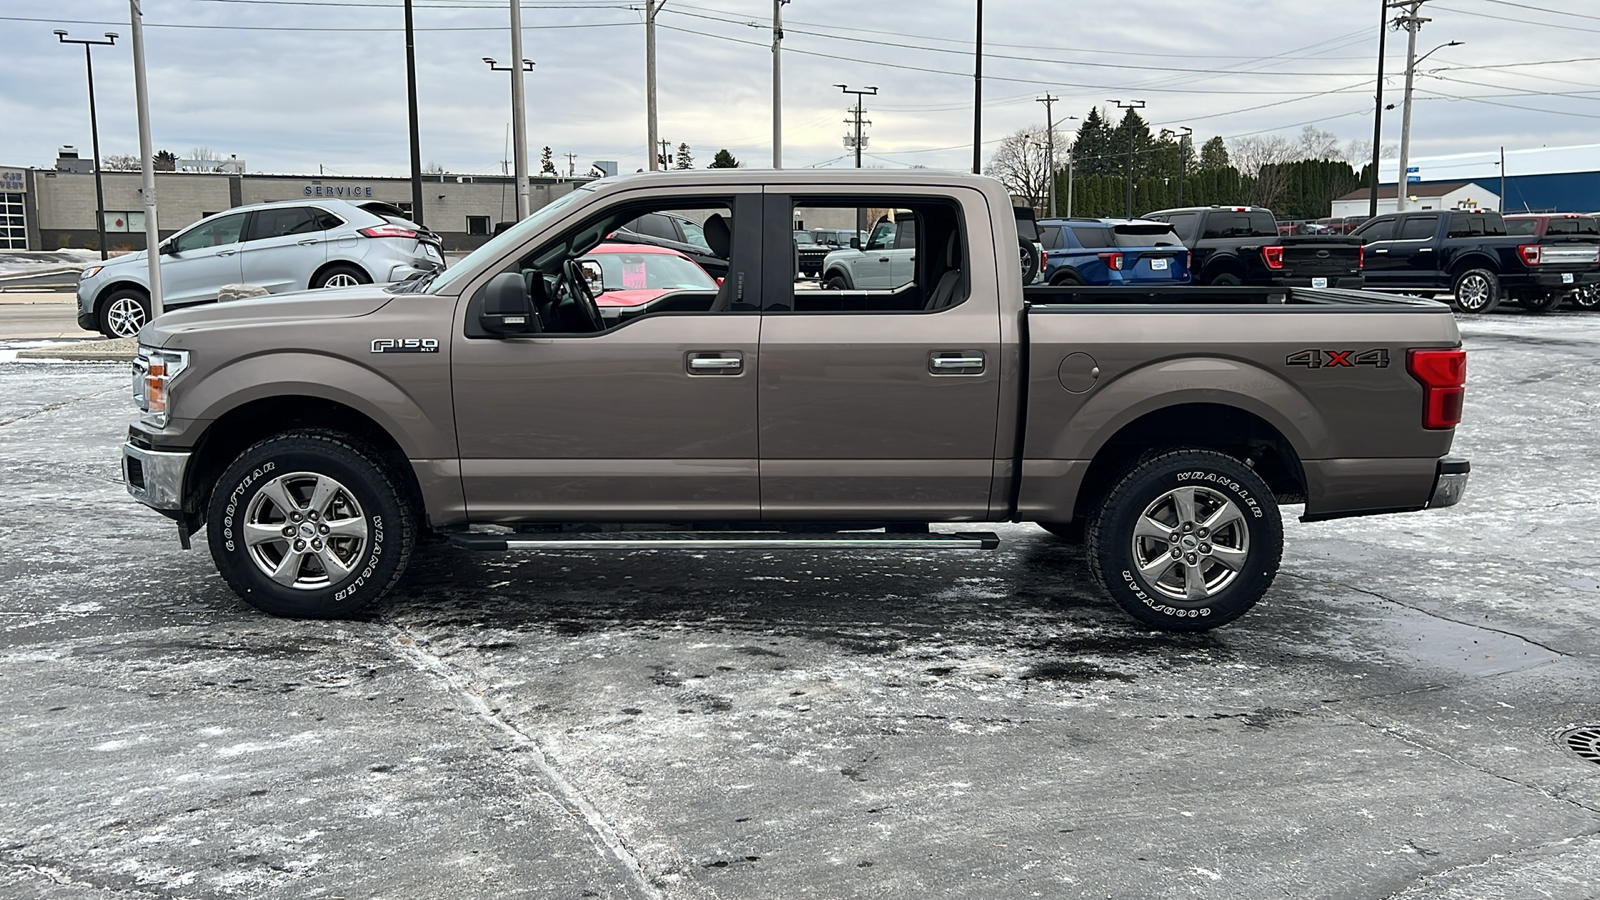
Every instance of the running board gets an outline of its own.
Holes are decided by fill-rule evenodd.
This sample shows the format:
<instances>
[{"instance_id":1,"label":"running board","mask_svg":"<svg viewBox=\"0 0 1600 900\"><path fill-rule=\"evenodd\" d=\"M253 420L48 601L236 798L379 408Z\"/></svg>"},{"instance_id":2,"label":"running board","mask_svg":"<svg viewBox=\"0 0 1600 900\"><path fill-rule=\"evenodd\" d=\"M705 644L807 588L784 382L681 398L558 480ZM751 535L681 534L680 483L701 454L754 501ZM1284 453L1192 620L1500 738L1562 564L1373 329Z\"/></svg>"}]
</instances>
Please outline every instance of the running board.
<instances>
[{"instance_id":1,"label":"running board","mask_svg":"<svg viewBox=\"0 0 1600 900\"><path fill-rule=\"evenodd\" d=\"M656 549L841 549L866 548L908 550L947 549L994 550L1000 545L998 535L985 532L943 534L937 533L915 534L871 532L841 533L721 532L668 532L581 532L545 535L461 533L447 535L450 543L461 549L480 551L535 550Z\"/></svg>"}]
</instances>

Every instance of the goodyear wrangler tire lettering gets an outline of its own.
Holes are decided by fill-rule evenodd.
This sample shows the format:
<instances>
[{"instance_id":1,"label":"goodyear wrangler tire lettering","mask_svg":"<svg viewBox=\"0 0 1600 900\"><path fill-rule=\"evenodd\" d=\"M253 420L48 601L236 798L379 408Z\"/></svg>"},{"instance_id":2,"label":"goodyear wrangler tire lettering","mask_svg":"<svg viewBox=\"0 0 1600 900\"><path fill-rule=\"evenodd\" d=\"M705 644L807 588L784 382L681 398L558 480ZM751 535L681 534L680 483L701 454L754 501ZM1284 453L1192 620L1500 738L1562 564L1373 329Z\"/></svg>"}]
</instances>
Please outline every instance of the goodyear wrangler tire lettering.
<instances>
[{"instance_id":1,"label":"goodyear wrangler tire lettering","mask_svg":"<svg viewBox=\"0 0 1600 900\"><path fill-rule=\"evenodd\" d=\"M415 539L414 517L400 488L401 479L373 449L335 431L307 428L268 438L243 451L217 480L208 511L208 543L219 572L242 600L272 615L303 618L340 618L360 615L382 599L402 575Z\"/></svg>"},{"instance_id":2,"label":"goodyear wrangler tire lettering","mask_svg":"<svg viewBox=\"0 0 1600 900\"><path fill-rule=\"evenodd\" d=\"M1237 459L1211 450L1180 450L1155 455L1123 474L1091 517L1086 533L1086 553L1092 574L1119 607L1145 625L1162 630L1195 631L1218 627L1243 615L1263 596L1276 574L1282 551L1282 522L1270 489L1253 470Z\"/></svg>"}]
</instances>

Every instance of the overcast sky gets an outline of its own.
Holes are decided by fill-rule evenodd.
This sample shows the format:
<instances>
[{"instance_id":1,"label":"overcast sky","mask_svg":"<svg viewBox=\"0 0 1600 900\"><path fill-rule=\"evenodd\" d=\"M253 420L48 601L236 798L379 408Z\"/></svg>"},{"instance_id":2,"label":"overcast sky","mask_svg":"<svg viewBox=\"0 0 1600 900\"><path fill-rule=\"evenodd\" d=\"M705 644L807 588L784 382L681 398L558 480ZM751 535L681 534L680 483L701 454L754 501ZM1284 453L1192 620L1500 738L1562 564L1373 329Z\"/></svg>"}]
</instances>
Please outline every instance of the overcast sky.
<instances>
[{"instance_id":1,"label":"overcast sky","mask_svg":"<svg viewBox=\"0 0 1600 900\"><path fill-rule=\"evenodd\" d=\"M1152 125L1194 127L1196 139L1276 132L1292 137L1308 122L1348 139L1371 138L1378 2L1374 0L987 0L982 135L986 156L1008 132L1045 121L1041 95L1057 95L1056 117L1077 116L1112 99L1143 100ZM155 144L183 156L197 146L244 158L254 172L404 175L408 169L402 0L144 0ZM834 85L878 86L880 96L868 99L869 165L967 168L971 162L974 0L797 0L787 5L783 67L785 166L850 165L842 141L847 100ZM1419 67L1412 154L1600 143L1600 3L1588 0L1428 0L1418 54L1454 39L1466 44L1440 50ZM580 173L592 159L618 159L624 172L646 165L643 0L523 0L526 56L538 64L527 80L531 167L543 146L577 154ZM53 28L84 38L119 31L117 46L95 50L103 154L137 152L127 0L2 0L0 21L0 165L50 166L60 144L90 145L82 49L58 45ZM771 0L669 0L657 21L661 137L691 145L698 166L724 146L748 166L771 164ZM499 172L508 153L509 75L488 70L481 57L509 60L508 0L415 0L422 158L455 173ZM1404 32L1389 34L1386 100L1399 101L1405 55ZM1399 142L1399 109L1384 116L1385 143Z\"/></svg>"}]
</instances>

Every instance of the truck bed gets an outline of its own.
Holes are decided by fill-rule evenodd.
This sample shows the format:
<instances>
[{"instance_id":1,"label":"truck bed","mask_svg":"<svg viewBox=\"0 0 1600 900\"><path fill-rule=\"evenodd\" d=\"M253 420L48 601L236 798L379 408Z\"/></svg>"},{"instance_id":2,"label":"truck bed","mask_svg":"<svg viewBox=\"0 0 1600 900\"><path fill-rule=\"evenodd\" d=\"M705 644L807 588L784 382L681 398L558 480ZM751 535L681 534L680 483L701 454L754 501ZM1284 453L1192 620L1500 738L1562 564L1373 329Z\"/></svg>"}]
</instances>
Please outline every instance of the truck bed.
<instances>
[{"instance_id":1,"label":"truck bed","mask_svg":"<svg viewBox=\"0 0 1600 900\"><path fill-rule=\"evenodd\" d=\"M1087 306L1285 306L1332 308L1349 311L1360 309L1399 311L1409 308L1427 312L1448 311L1447 305L1426 299L1389 296L1367 291L1256 286L1201 286L1107 287L1038 285L1024 287L1024 299L1030 312L1046 313Z\"/></svg>"}]
</instances>

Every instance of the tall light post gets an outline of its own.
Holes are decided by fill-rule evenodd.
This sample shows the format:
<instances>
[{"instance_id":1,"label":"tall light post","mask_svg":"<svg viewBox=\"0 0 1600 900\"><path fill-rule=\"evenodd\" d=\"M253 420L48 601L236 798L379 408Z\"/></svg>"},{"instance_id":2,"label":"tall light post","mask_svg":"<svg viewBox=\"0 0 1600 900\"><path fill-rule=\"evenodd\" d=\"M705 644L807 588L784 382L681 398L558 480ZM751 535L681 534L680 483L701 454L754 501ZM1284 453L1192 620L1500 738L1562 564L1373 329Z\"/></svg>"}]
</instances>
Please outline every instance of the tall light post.
<instances>
[{"instance_id":1,"label":"tall light post","mask_svg":"<svg viewBox=\"0 0 1600 900\"><path fill-rule=\"evenodd\" d=\"M147 276L152 318L159 317L165 311L160 267L158 210L155 182L148 88L144 48L141 0L129 0L131 25L130 32L135 81L135 96L138 125L142 176L141 202L145 213Z\"/></svg>"},{"instance_id":2,"label":"tall light post","mask_svg":"<svg viewBox=\"0 0 1600 900\"><path fill-rule=\"evenodd\" d=\"M1046 159L1048 194L1048 214L1053 219L1056 214L1056 204L1054 134L1053 103L1060 100L1047 92L1044 98L1036 98L1036 102L1042 102L1047 108L1047 122Z\"/></svg>"},{"instance_id":3,"label":"tall light post","mask_svg":"<svg viewBox=\"0 0 1600 900\"><path fill-rule=\"evenodd\" d=\"M1415 67L1440 49L1461 45L1461 41L1453 41L1437 46L1419 58L1415 57L1416 32L1422 23L1432 20L1417 16L1415 10L1422 0L1416 0L1411 14L1401 19L1410 32L1408 43L1408 61L1403 109L1401 147L1397 185L1397 212L1405 211L1408 199L1410 138L1413 102L1413 86Z\"/></svg>"},{"instance_id":4,"label":"tall light post","mask_svg":"<svg viewBox=\"0 0 1600 900\"><path fill-rule=\"evenodd\" d=\"M424 219L417 93L413 12L413 0L405 0L404 13L407 79L408 134L411 170L412 218L419 225L425 224Z\"/></svg>"},{"instance_id":5,"label":"tall light post","mask_svg":"<svg viewBox=\"0 0 1600 900\"><path fill-rule=\"evenodd\" d=\"M1375 105L1374 133L1369 184L1370 193L1369 208L1369 217L1374 217L1378 214L1379 168L1381 154L1384 70L1390 0L1380 0L1380 38L1378 52Z\"/></svg>"},{"instance_id":6,"label":"tall light post","mask_svg":"<svg viewBox=\"0 0 1600 900\"><path fill-rule=\"evenodd\" d=\"M981 170L981 119L982 85L983 31L983 0L976 0L975 66L974 79L975 96L974 103L974 128L972 174L979 174Z\"/></svg>"},{"instance_id":7,"label":"tall light post","mask_svg":"<svg viewBox=\"0 0 1600 900\"><path fill-rule=\"evenodd\" d=\"M521 65L500 66L492 57L484 57L483 61L494 71L511 72L512 92L512 127L514 134L514 164L517 189L516 196L516 213L519 221L530 213L530 205L528 179L528 166L522 81L523 72L532 71L535 64L532 60L521 59ZM520 51L520 40L515 40L517 47ZM517 3L513 0L513 9Z\"/></svg>"},{"instance_id":8,"label":"tall light post","mask_svg":"<svg viewBox=\"0 0 1600 900\"><path fill-rule=\"evenodd\" d=\"M655 29L655 18L663 0L645 0L647 124L647 156L650 171L656 171L663 167L659 163L656 147L659 142L657 111Z\"/></svg>"},{"instance_id":9,"label":"tall light post","mask_svg":"<svg viewBox=\"0 0 1600 900\"><path fill-rule=\"evenodd\" d=\"M1174 137L1178 138L1180 169L1180 175L1177 202L1177 206L1182 206L1187 163L1187 150L1188 142L1193 133L1193 129L1187 126L1179 126L1178 130L1164 129L1160 132L1163 137Z\"/></svg>"},{"instance_id":10,"label":"tall light post","mask_svg":"<svg viewBox=\"0 0 1600 900\"><path fill-rule=\"evenodd\" d=\"M1126 217L1131 219L1133 215L1133 177L1134 155L1133 135L1131 128L1128 135L1127 162L1126 172L1127 176L1126 197ZM1142 100L1108 100L1122 110L1142 109L1147 104Z\"/></svg>"},{"instance_id":11,"label":"tall light post","mask_svg":"<svg viewBox=\"0 0 1600 900\"><path fill-rule=\"evenodd\" d=\"M773 133L773 169L782 169L782 127L781 104L781 43L783 36L781 17L782 6L790 0L773 0L773 42L772 46L773 64L772 84L773 90L772 111Z\"/></svg>"},{"instance_id":12,"label":"tall light post","mask_svg":"<svg viewBox=\"0 0 1600 900\"><path fill-rule=\"evenodd\" d=\"M70 39L66 30L55 30L54 33L62 44L81 44L84 48L87 75L92 142L93 164L96 191L98 244L102 260L108 259L104 222L105 214L101 165L91 50L92 46L113 46L119 35L110 31L103 34L108 40Z\"/></svg>"}]
</instances>

